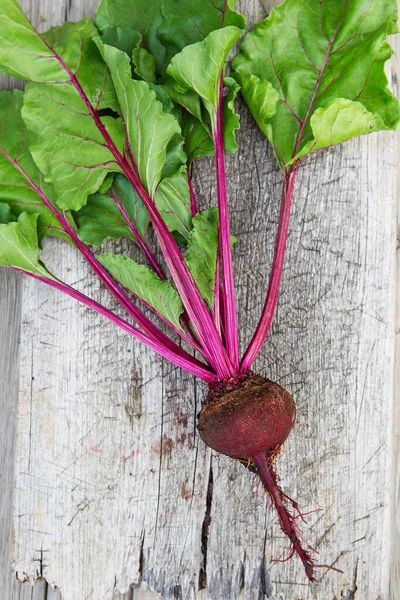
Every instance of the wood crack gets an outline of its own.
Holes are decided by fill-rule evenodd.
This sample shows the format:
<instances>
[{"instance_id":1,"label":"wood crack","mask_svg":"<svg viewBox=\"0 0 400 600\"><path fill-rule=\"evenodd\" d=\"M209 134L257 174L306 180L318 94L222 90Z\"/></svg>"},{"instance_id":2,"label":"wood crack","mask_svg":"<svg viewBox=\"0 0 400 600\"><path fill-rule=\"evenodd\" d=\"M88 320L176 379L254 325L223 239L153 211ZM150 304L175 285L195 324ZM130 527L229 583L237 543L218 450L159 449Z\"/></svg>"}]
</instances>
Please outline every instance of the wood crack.
<instances>
[{"instance_id":1,"label":"wood crack","mask_svg":"<svg viewBox=\"0 0 400 600\"><path fill-rule=\"evenodd\" d=\"M199 578L199 591L207 588L207 558L209 534L211 519L211 513L213 497L213 478L212 459L211 457L208 482L206 504L206 508L202 526L201 541L201 552L203 556L202 564L200 569Z\"/></svg>"},{"instance_id":2,"label":"wood crack","mask_svg":"<svg viewBox=\"0 0 400 600\"><path fill-rule=\"evenodd\" d=\"M355 566L353 574L353 580L350 589L346 592L344 596L342 596L342 600L355 600L356 596L357 589L357 585L358 563L358 558Z\"/></svg>"}]
</instances>

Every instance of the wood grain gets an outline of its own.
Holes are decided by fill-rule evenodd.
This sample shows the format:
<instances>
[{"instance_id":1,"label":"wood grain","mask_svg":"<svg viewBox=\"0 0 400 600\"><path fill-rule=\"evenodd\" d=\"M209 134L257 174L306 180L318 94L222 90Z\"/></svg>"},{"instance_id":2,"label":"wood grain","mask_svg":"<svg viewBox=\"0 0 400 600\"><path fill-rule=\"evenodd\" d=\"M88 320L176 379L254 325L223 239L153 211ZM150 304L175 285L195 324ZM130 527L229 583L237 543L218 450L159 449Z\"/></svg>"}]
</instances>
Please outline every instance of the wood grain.
<instances>
[{"instance_id":1,"label":"wood grain","mask_svg":"<svg viewBox=\"0 0 400 600\"><path fill-rule=\"evenodd\" d=\"M398 192L397 197L398 201L397 222L397 266L396 289L397 293L396 312L396 340L395 359L396 369L395 390L392 425L393 445L392 468L392 484L390 492L391 504L391 562L390 567L389 600L395 600L399 594L400 586L400 548L397 542L400 538L400 519L399 515L400 499L400 177L398 177ZM397 36L394 46L395 51L393 68L398 77L400 73L400 40ZM399 81L397 76L394 83L397 94L399 94ZM400 152L397 156L398 162L398 173L400 173ZM400 147L400 131L397 132L398 147Z\"/></svg>"},{"instance_id":2,"label":"wood grain","mask_svg":"<svg viewBox=\"0 0 400 600\"><path fill-rule=\"evenodd\" d=\"M236 598L283 600L397 600L400 592L398 568L392 557L397 543L391 533L396 524L394 492L398 500L398 473L395 469L399 416L394 420L394 383L396 213L398 140L393 133L382 133L357 140L307 160L297 183L287 259L278 310L269 340L257 365L260 372L278 380L295 394L299 420L279 462L282 486L306 509L320 508L324 511L310 516L304 535L319 549L321 561L343 569L344 575L322 571L320 586L308 586L297 560L282 565L271 560L284 557L288 547L253 478L237 463L211 453L199 441L194 424L203 393L202 386L73 301L30 281L24 281L16 475L13 509L13 565L20 579L42 577L61 588L63 600L103 599L143 600L156 597L140 585L160 593L164 599L230 600ZM235 261L243 346L254 328L262 306L277 224L280 179L270 150L243 106L239 153L228 160L232 229L237 237ZM53 242L46 244L45 252L56 272L106 303L107 296L74 251ZM94 3L40 2L23 3L34 22L42 27L91 14ZM195 184L205 208L216 200L212 163L204 160L197 167ZM6 587L9 600L32 597L59 600L60 594L42 581L39 586ZM265 16L272 2L241 2L252 21ZM16 323L9 341L14 353L19 317L8 300L19 295L11 288L1 300ZM11 427L7 452L12 453Z\"/></svg>"}]
</instances>

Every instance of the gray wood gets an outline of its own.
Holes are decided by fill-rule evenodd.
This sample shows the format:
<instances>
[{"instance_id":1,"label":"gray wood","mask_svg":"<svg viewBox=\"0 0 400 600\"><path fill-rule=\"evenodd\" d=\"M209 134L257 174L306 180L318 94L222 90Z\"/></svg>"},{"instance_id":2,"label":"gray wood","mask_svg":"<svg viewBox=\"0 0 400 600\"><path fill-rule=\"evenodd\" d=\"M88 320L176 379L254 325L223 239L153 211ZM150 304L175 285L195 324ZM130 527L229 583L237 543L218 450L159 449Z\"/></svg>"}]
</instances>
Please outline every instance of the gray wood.
<instances>
[{"instance_id":1,"label":"gray wood","mask_svg":"<svg viewBox=\"0 0 400 600\"><path fill-rule=\"evenodd\" d=\"M14 519L13 564L20 578L42 575L62 589L64 600L111 598L116 589L126 593L123 600L150 600L155 595L136 586L141 584L161 593L164 598L231 599L239 594L250 599L268 596L274 600L351 600L397 600L400 588L396 537L390 533L399 527L395 512L398 501L398 415L393 418L395 271L395 207L398 151L396 137L388 132L357 140L309 160L298 180L281 298L273 330L258 365L259 371L284 383L296 396L299 420L279 462L282 486L306 508L322 507L325 512L311 516L304 534L317 546L323 561L344 569L344 576L322 572L322 583L316 588L307 585L297 561L282 565L270 561L284 556L287 545L252 478L241 466L206 450L196 436L195 417L202 396L201 386L72 301L31 282L24 282L22 346ZM238 238L235 253L242 335L248 337L260 311L272 252L278 212L279 177L265 141L243 108L239 155L228 159L233 230ZM106 299L73 250L61 253L56 242L45 247L58 272ZM33 2L32 18L43 26L63 21L66 3ZM206 207L215 191L211 163L205 160L197 170L196 186ZM4 583L9 599L43 597L44 588ZM248 2L245 7L253 19L264 15L271 3ZM89 13L93 3L71 3L71 19ZM208 592L195 593L201 570L205 566ZM18 313L4 300L16 324L9 329L14 340L18 329ZM201 538L204 517L211 517L208 539ZM9 427L6 462L10 464L13 427ZM16 364L15 354L5 372L10 374L10 400L14 389L10 368ZM10 490L11 472L4 469L6 489ZM47 599L61 598L47 585Z\"/></svg>"},{"instance_id":2,"label":"gray wood","mask_svg":"<svg viewBox=\"0 0 400 600\"><path fill-rule=\"evenodd\" d=\"M0 373L0 440L0 489L2 490L0 508L0 589L5 598L12 597L19 584L11 570L10 547L12 508L12 492L13 486L16 418L18 374L18 360L20 321L20 293L19 278L16 273L0 269L0 344L1 348Z\"/></svg>"},{"instance_id":3,"label":"gray wood","mask_svg":"<svg viewBox=\"0 0 400 600\"><path fill-rule=\"evenodd\" d=\"M393 440L392 480L391 493L391 553L390 576L390 587L389 596L390 600L395 600L399 594L400 586L400 545L398 541L400 538L400 520L399 516L400 498L400 244L398 244L397 253L397 268L396 287L397 291L396 314L396 339L395 362L397 366L396 370L395 389L392 430ZM400 41L397 36L394 46L395 50L394 63L395 73L400 74ZM398 179L398 201L397 224L398 240L400 240L400 176ZM398 173L400 173L400 158L398 155ZM400 144L400 130L397 136L399 146ZM397 89L399 88L397 79Z\"/></svg>"}]
</instances>

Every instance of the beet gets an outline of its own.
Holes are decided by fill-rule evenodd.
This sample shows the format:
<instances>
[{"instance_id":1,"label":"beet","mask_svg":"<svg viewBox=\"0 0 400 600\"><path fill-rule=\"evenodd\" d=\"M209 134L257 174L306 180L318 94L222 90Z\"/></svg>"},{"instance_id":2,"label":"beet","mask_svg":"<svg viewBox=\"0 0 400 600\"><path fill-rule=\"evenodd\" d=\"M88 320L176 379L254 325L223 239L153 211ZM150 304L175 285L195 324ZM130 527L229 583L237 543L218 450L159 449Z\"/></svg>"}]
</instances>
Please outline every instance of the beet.
<instances>
[{"instance_id":1,"label":"beet","mask_svg":"<svg viewBox=\"0 0 400 600\"><path fill-rule=\"evenodd\" d=\"M209 446L218 452L237 458L246 459L257 455L264 451L272 450L275 446L284 444L294 424L296 415L296 408L292 396L280 385L258 375L251 373L239 381L224 383L210 391L206 398L199 416L198 427L201 438Z\"/></svg>"},{"instance_id":2,"label":"beet","mask_svg":"<svg viewBox=\"0 0 400 600\"><path fill-rule=\"evenodd\" d=\"M289 392L280 385L249 371L248 373L219 383L210 389L198 417L198 429L201 437L206 444L218 452L239 460L248 469L259 476L263 486L277 512L281 529L291 542L291 549L288 559L296 552L304 566L306 574L310 581L317 581L314 575L314 568L321 567L336 570L333 566L315 564L315 550L303 538L297 524L298 519L305 521L297 503L280 488L275 462L293 426L296 416L295 402Z\"/></svg>"}]
</instances>

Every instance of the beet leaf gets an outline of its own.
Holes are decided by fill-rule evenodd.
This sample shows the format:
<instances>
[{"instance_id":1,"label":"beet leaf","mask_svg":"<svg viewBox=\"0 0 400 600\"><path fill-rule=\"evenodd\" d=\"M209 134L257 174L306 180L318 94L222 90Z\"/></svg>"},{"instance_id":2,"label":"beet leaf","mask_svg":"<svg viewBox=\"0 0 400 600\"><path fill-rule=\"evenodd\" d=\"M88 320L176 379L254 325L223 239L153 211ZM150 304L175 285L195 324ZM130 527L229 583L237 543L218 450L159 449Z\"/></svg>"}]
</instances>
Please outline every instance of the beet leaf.
<instances>
[{"instance_id":1,"label":"beet leaf","mask_svg":"<svg viewBox=\"0 0 400 600\"><path fill-rule=\"evenodd\" d=\"M386 40L387 35L396 31L397 11L396 0L361 0L357 3L340 0L327 4L314 0L287 0L271 11L270 16L256 26L245 38L233 63L234 72L242 88L242 93L254 117L272 145L281 168L315 150L345 141L354 136L382 129L395 129L399 119L398 103L387 87L387 78L384 72L384 65L393 52Z\"/></svg>"},{"instance_id":2,"label":"beet leaf","mask_svg":"<svg viewBox=\"0 0 400 600\"><path fill-rule=\"evenodd\" d=\"M245 36L238 55L233 60L234 75L241 86L242 93L255 119L273 147L278 162L284 174L280 219L270 280L267 296L257 329L242 361L242 369L248 369L254 361L267 335L276 305L283 265L295 176L300 159L317 150L343 142L359 135L387 129L395 129L400 121L399 102L388 89L384 65L393 52L386 40L388 35L397 31L397 0L361 0L357 3L341 0L329 4L314 0L286 0L271 11L270 15Z\"/></svg>"}]
</instances>

